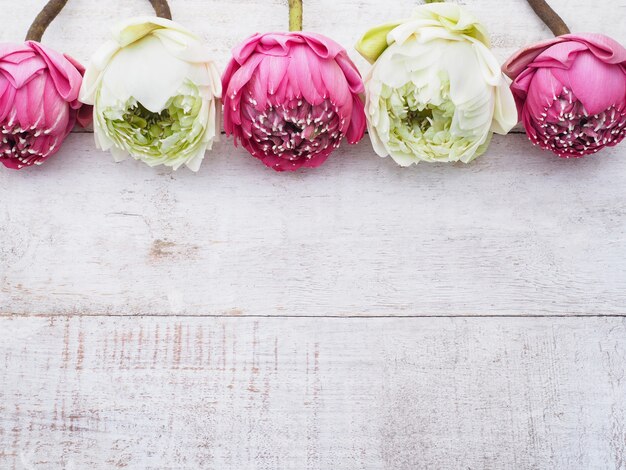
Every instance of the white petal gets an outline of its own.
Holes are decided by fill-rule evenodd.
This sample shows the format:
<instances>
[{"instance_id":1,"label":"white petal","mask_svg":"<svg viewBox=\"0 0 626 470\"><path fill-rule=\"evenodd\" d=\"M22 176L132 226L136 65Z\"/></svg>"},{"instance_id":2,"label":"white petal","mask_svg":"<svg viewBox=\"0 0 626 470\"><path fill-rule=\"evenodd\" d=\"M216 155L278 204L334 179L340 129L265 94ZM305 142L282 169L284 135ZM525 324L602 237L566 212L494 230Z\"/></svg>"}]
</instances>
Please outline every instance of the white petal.
<instances>
[{"instance_id":1,"label":"white petal","mask_svg":"<svg viewBox=\"0 0 626 470\"><path fill-rule=\"evenodd\" d=\"M158 30L165 30L180 33L198 42L199 38L190 31L179 24L170 20L153 16L145 16L143 17L134 17L118 22L111 30L113 36L120 47L124 47Z\"/></svg>"},{"instance_id":2,"label":"white petal","mask_svg":"<svg viewBox=\"0 0 626 470\"><path fill-rule=\"evenodd\" d=\"M102 72L106 67L111 58L116 54L119 49L118 44L114 41L107 41L95 53L86 69L83 79L79 95L79 100L83 103L93 105L95 101L95 97L97 90L100 86L102 76Z\"/></svg>"},{"instance_id":3,"label":"white petal","mask_svg":"<svg viewBox=\"0 0 626 470\"><path fill-rule=\"evenodd\" d=\"M198 172L205 156L206 148L202 147L204 148L199 149L196 155L195 155L185 162L185 164L190 170L194 172Z\"/></svg>"},{"instance_id":4,"label":"white petal","mask_svg":"<svg viewBox=\"0 0 626 470\"><path fill-rule=\"evenodd\" d=\"M146 36L117 52L102 75L101 83L100 100L103 107L114 106L120 102L124 102L133 97L150 111L158 113L163 110L168 100L175 95L182 85L189 72L189 64L176 58L166 51L159 39L152 36Z\"/></svg>"},{"instance_id":5,"label":"white petal","mask_svg":"<svg viewBox=\"0 0 626 470\"><path fill-rule=\"evenodd\" d=\"M415 155L408 154L396 151L393 151L389 153L392 158L399 166L406 167L410 166L414 164L416 165L419 163L419 159L415 157Z\"/></svg>"},{"instance_id":6,"label":"white petal","mask_svg":"<svg viewBox=\"0 0 626 470\"><path fill-rule=\"evenodd\" d=\"M128 158L129 154L128 152L115 146L110 147L110 151L112 155L115 162L119 162L123 161Z\"/></svg>"},{"instance_id":7,"label":"white petal","mask_svg":"<svg viewBox=\"0 0 626 470\"><path fill-rule=\"evenodd\" d=\"M470 42L461 42L449 43L441 59L441 64L448 74L450 82L450 96L453 102L458 105L474 100L476 97L486 93L488 89L488 85L485 81L482 69L473 46Z\"/></svg>"},{"instance_id":8,"label":"white petal","mask_svg":"<svg viewBox=\"0 0 626 470\"><path fill-rule=\"evenodd\" d=\"M376 128L368 123L368 134L370 138L373 148L376 154L383 158L388 156L389 154L388 150L381 140Z\"/></svg>"},{"instance_id":9,"label":"white petal","mask_svg":"<svg viewBox=\"0 0 626 470\"><path fill-rule=\"evenodd\" d=\"M510 89L508 80L503 80L501 84L496 88L495 92L494 115L492 127L492 131L505 136L518 122L518 114L514 98Z\"/></svg>"}]
</instances>

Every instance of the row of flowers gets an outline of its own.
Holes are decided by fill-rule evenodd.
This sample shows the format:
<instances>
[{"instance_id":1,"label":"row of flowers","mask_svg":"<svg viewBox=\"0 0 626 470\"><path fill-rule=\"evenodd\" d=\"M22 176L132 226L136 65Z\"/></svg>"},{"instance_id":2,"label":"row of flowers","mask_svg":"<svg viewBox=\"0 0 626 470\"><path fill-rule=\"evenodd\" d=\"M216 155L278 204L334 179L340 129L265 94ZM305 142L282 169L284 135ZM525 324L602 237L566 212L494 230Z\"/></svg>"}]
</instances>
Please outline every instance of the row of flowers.
<instances>
[{"instance_id":1,"label":"row of flowers","mask_svg":"<svg viewBox=\"0 0 626 470\"><path fill-rule=\"evenodd\" d=\"M266 165L280 172L320 166L345 138L351 145L363 139L366 127L376 153L406 167L419 162L470 162L486 151L493 133L506 134L521 120L531 142L562 157L580 157L617 144L626 136L626 48L600 34L566 34L521 50L501 67L491 51L488 33L475 17L456 4L436 3L419 6L409 19L372 28L359 41L355 49L373 65L364 81L343 47L323 35L299 32L255 34L233 50L233 56L222 77L197 35L166 18L134 18L115 27L112 38L97 51L86 70L73 59L32 40L20 45L0 43L0 161L8 168L18 169L41 164L56 153L76 123L85 126L93 121L96 144L119 161L130 156L152 166L187 167L196 172L221 132L222 107L224 132Z\"/></svg>"}]
</instances>

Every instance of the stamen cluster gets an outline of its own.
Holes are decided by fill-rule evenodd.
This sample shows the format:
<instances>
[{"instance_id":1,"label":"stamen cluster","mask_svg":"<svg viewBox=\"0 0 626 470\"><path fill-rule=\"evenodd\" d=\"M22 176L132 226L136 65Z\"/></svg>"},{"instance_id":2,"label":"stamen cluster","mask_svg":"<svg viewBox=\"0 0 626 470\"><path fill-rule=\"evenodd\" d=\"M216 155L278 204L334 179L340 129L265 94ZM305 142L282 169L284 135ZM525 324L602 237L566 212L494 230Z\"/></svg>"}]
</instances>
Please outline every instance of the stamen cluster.
<instances>
[{"instance_id":1,"label":"stamen cluster","mask_svg":"<svg viewBox=\"0 0 626 470\"><path fill-rule=\"evenodd\" d=\"M299 98L277 106L269 105L265 111L254 116L248 142L253 151L265 158L277 157L288 161L295 166L303 159L311 161L320 158L326 158L330 152L339 147L343 134L341 128L346 120L339 117L339 109L328 98L318 105L312 105ZM276 168L281 167L280 163L275 163ZM250 105L254 100L250 98Z\"/></svg>"},{"instance_id":2,"label":"stamen cluster","mask_svg":"<svg viewBox=\"0 0 626 470\"><path fill-rule=\"evenodd\" d=\"M538 132L531 131L529 137L532 142L545 149L550 150L559 156L565 158L575 158L598 152L602 147L617 145L626 135L626 111L624 104L618 105L613 104L601 112L591 115L586 111L584 106L566 86L558 96L554 96L551 105L545 107L537 123L532 129Z\"/></svg>"},{"instance_id":3,"label":"stamen cluster","mask_svg":"<svg viewBox=\"0 0 626 470\"><path fill-rule=\"evenodd\" d=\"M0 139L0 158L18 160L15 164L16 168L20 169L26 166L37 165L41 165L49 155L55 151L59 139L55 136L51 136L49 130L43 131L35 127L25 130L18 126L10 127L3 125L0 129L1 134Z\"/></svg>"}]
</instances>

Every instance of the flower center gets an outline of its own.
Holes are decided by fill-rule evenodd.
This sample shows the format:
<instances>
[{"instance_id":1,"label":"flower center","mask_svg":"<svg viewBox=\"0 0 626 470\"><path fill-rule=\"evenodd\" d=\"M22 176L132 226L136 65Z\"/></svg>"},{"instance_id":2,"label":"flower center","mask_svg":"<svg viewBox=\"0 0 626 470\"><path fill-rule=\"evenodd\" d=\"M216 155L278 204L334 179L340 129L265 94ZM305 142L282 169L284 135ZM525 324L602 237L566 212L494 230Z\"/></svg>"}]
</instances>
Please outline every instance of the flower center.
<instances>
[{"instance_id":1,"label":"flower center","mask_svg":"<svg viewBox=\"0 0 626 470\"><path fill-rule=\"evenodd\" d=\"M315 156L338 147L343 137L341 127L343 123L339 116L339 109L328 99L317 105L312 105L302 99L295 99L276 106L269 105L264 112L256 115L252 123L251 136L256 147L266 156L275 156L294 161L303 158L309 159Z\"/></svg>"},{"instance_id":2,"label":"flower center","mask_svg":"<svg viewBox=\"0 0 626 470\"><path fill-rule=\"evenodd\" d=\"M56 145L56 140L49 137L47 133L35 128L26 130L16 126L11 127L3 126L0 129L0 158L9 159L17 159L18 163L17 167L21 168L25 166L38 165L42 164L45 159L54 149Z\"/></svg>"},{"instance_id":3,"label":"flower center","mask_svg":"<svg viewBox=\"0 0 626 470\"><path fill-rule=\"evenodd\" d=\"M147 145L157 139L163 139L169 137L175 133L180 131L180 125L178 120L171 117L169 108L158 113L152 112L146 109L142 104L137 102L129 106L123 116L123 121L134 128L137 135L141 136L140 140L144 141Z\"/></svg>"},{"instance_id":4,"label":"flower center","mask_svg":"<svg viewBox=\"0 0 626 470\"><path fill-rule=\"evenodd\" d=\"M416 162L420 160L431 161L457 161L476 145L476 133L474 129L464 130L452 127L457 109L450 96L450 84L446 73L441 73L424 85L419 86L411 81L400 87L392 87L383 84L379 106L389 117L389 139L385 144L397 155L402 155ZM472 150L472 155L478 156L483 151L481 146L478 150Z\"/></svg>"},{"instance_id":5,"label":"flower center","mask_svg":"<svg viewBox=\"0 0 626 470\"><path fill-rule=\"evenodd\" d=\"M108 137L120 148L125 150L136 158L141 158L153 165L164 164L175 166L198 154L198 144L205 134L209 111L203 108L203 99L197 86L186 82L180 90L180 94L172 97L160 112L154 112L149 110L134 98L130 98L127 102L104 108L98 115L101 120L100 125Z\"/></svg>"},{"instance_id":6,"label":"flower center","mask_svg":"<svg viewBox=\"0 0 626 470\"><path fill-rule=\"evenodd\" d=\"M418 127L424 133L428 127L432 125L433 119L433 109L427 106L426 108L422 109L411 109L411 107L407 105L407 116L405 120L409 127Z\"/></svg>"},{"instance_id":7,"label":"flower center","mask_svg":"<svg viewBox=\"0 0 626 470\"><path fill-rule=\"evenodd\" d=\"M410 82L401 87L390 89L390 95L387 104L394 128L403 132L409 131L415 139L430 140L438 133L449 131L454 113L454 106L449 97L449 83L442 84L436 96L431 96L430 100L421 99L422 90Z\"/></svg>"},{"instance_id":8,"label":"flower center","mask_svg":"<svg viewBox=\"0 0 626 470\"><path fill-rule=\"evenodd\" d=\"M534 136L536 143L542 147L553 151L563 158L578 157L597 152L605 146L610 146L619 143L626 135L626 108L614 105L594 115L589 115L580 101L576 99L571 90L564 87L558 96L554 96L551 104L545 107L539 123L538 133Z\"/></svg>"}]
</instances>

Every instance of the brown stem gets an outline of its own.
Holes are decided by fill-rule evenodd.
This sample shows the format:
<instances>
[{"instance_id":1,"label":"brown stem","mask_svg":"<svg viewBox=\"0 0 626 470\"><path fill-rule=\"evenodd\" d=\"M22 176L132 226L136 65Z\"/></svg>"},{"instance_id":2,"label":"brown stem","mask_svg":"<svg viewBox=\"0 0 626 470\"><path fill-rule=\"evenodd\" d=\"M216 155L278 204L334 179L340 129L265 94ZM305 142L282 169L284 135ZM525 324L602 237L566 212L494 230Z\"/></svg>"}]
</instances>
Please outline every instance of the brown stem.
<instances>
[{"instance_id":1,"label":"brown stem","mask_svg":"<svg viewBox=\"0 0 626 470\"><path fill-rule=\"evenodd\" d=\"M558 36L570 33L570 29L563 20L548 4L545 0L527 0L530 5L539 18L546 24L555 36Z\"/></svg>"},{"instance_id":2,"label":"brown stem","mask_svg":"<svg viewBox=\"0 0 626 470\"><path fill-rule=\"evenodd\" d=\"M40 42L46 29L64 7L68 0L50 0L37 16L30 27L26 36L27 41L31 40L32 41Z\"/></svg>"},{"instance_id":3,"label":"brown stem","mask_svg":"<svg viewBox=\"0 0 626 470\"><path fill-rule=\"evenodd\" d=\"M170 20L172 20L172 16L170 8L167 0L149 0L155 11L156 16Z\"/></svg>"},{"instance_id":4,"label":"brown stem","mask_svg":"<svg viewBox=\"0 0 626 470\"><path fill-rule=\"evenodd\" d=\"M53 20L57 17L68 1L69 0L49 0L48 2L37 16L30 27L26 36L26 40L41 42L44 33ZM163 18L171 20L172 18L171 11L169 6L167 0L149 0L154 9L157 16Z\"/></svg>"}]
</instances>

